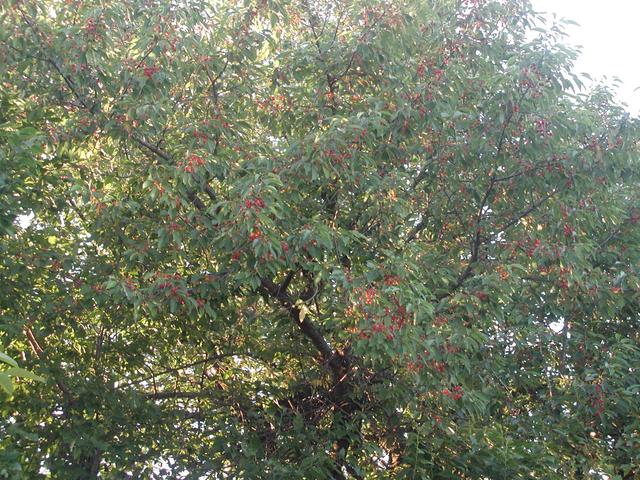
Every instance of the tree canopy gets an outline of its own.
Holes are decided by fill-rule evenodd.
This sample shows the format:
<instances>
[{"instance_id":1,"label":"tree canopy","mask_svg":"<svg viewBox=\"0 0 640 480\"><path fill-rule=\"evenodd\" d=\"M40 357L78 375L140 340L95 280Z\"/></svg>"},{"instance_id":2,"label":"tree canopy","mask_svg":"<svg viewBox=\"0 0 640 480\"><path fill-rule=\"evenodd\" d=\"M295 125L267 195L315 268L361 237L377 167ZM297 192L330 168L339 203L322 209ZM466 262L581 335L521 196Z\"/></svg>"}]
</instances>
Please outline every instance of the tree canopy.
<instances>
[{"instance_id":1,"label":"tree canopy","mask_svg":"<svg viewBox=\"0 0 640 480\"><path fill-rule=\"evenodd\" d=\"M0 5L0 346L5 365L0 396L0 478L389 479L632 479L640 475L640 315L640 125L602 84L587 89L572 68L577 51L563 45L563 22L546 23L527 0L101 0L4 0Z\"/></svg>"}]
</instances>

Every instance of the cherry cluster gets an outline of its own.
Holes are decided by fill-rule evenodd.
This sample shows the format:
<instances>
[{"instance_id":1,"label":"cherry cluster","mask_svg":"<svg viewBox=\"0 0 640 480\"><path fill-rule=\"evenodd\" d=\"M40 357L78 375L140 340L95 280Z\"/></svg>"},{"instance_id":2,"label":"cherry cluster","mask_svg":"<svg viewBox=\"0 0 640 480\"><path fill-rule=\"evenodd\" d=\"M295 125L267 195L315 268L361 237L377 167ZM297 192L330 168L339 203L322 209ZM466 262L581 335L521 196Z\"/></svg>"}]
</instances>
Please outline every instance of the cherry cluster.
<instances>
[{"instance_id":1,"label":"cherry cluster","mask_svg":"<svg viewBox=\"0 0 640 480\"><path fill-rule=\"evenodd\" d=\"M442 390L442 394L454 400L460 400L464 394L462 387L458 385L459 386L454 386L452 390L446 389L446 388Z\"/></svg>"}]
</instances>

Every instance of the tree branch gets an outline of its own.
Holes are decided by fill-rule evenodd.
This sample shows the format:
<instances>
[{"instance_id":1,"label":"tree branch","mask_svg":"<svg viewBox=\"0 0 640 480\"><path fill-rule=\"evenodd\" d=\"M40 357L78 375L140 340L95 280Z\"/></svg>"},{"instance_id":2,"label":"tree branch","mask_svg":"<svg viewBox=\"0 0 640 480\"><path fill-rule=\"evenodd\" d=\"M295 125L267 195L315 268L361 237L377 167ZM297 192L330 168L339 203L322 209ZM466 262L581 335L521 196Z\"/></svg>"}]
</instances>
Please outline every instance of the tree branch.
<instances>
[{"instance_id":1,"label":"tree branch","mask_svg":"<svg viewBox=\"0 0 640 480\"><path fill-rule=\"evenodd\" d=\"M143 394L145 398L154 400L177 399L194 399L211 398L213 397L212 392L206 391L164 391L152 393Z\"/></svg>"},{"instance_id":2,"label":"tree branch","mask_svg":"<svg viewBox=\"0 0 640 480\"><path fill-rule=\"evenodd\" d=\"M270 280L263 278L261 281L260 289L267 293L278 301L288 312L291 318L298 327L303 333L312 343L320 353L324 361L328 363L334 371L338 366L334 361L335 354L333 349L316 326L307 315L302 314L301 308L297 306L295 301L291 295Z\"/></svg>"}]
</instances>

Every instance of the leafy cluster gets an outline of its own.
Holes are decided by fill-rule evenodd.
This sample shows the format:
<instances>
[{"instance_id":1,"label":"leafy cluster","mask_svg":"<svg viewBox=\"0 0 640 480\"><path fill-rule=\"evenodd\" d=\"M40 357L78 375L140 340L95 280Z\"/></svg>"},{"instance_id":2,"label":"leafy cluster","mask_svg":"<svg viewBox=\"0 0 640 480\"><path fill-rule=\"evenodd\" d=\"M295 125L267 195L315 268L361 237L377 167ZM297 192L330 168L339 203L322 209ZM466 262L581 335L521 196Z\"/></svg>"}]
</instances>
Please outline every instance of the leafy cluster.
<instances>
[{"instance_id":1,"label":"leafy cluster","mask_svg":"<svg viewBox=\"0 0 640 480\"><path fill-rule=\"evenodd\" d=\"M246 0L237 2L220 0L5 0L0 8L0 345L47 381L20 386L0 404L0 477L19 478L525 479L636 478L640 473L640 355L638 325L640 306L640 123L625 112L603 85L587 91L571 68L577 52L561 44L563 23L546 26L527 0Z\"/></svg>"}]
</instances>

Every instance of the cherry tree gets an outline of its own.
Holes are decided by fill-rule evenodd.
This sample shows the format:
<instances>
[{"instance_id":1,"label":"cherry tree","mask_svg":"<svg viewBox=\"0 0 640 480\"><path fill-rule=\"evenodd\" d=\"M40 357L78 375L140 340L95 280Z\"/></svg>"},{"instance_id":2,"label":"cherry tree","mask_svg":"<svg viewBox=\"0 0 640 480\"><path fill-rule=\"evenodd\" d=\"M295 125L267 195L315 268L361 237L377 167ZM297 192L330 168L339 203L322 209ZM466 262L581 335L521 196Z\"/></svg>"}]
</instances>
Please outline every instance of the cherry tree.
<instances>
[{"instance_id":1,"label":"cherry tree","mask_svg":"<svg viewBox=\"0 0 640 480\"><path fill-rule=\"evenodd\" d=\"M0 349L46 382L15 381L15 392L2 398L0 478L78 478L505 479L636 478L640 473L640 398L638 330L640 294L639 127L603 84L587 90L571 67L577 52L563 45L563 23L546 24L526 0L320 0L171 1L167 0L6 0L0 7Z\"/></svg>"}]
</instances>

